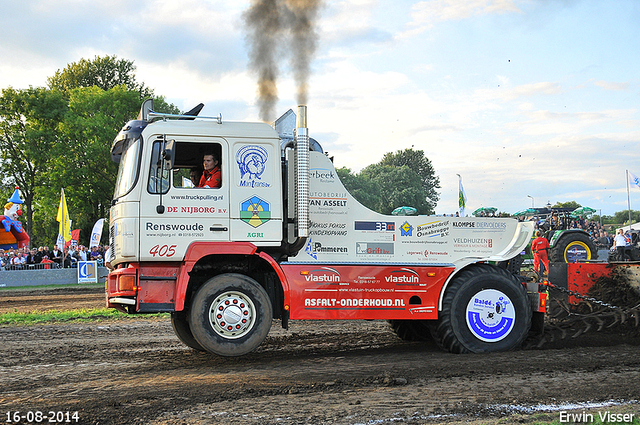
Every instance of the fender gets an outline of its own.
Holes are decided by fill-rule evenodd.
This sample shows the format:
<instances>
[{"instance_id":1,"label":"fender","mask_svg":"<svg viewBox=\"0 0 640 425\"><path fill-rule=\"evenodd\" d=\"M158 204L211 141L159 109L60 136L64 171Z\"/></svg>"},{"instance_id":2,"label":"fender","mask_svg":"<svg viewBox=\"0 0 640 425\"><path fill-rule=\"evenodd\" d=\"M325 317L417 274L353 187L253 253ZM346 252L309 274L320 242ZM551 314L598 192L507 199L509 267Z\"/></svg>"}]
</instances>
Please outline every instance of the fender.
<instances>
[{"instance_id":1,"label":"fender","mask_svg":"<svg viewBox=\"0 0 640 425\"><path fill-rule=\"evenodd\" d=\"M185 300L185 296L189 282L189 274L192 270L195 264L202 258L208 255L228 254L233 255L256 255L267 262L275 271L283 287L284 295L285 305L289 303L289 286L285 275L279 264L270 256L264 252L256 254L258 247L250 242L214 242L198 241L191 244L188 248L185 254L185 258L179 269L176 291L175 311L180 311L184 310Z\"/></svg>"}]
</instances>

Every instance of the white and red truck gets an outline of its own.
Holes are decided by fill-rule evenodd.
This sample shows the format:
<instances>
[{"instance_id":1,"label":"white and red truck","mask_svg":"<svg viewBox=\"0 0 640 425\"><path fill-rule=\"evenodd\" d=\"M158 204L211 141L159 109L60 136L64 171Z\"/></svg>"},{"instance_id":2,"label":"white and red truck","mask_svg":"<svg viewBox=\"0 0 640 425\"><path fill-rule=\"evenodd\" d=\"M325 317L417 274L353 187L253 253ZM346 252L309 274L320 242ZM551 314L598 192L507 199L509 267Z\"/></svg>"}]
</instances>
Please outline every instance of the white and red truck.
<instances>
[{"instance_id":1,"label":"white and red truck","mask_svg":"<svg viewBox=\"0 0 640 425\"><path fill-rule=\"evenodd\" d=\"M354 199L341 183L332 162L316 141L308 137L306 106L299 106L297 115L290 110L272 126L265 123L227 122L220 117L197 117L197 111L178 115L154 113L151 100L144 103L138 118L126 124L112 144L112 158L120 164L110 216L111 271L106 284L106 305L128 313L170 312L176 336L191 348L227 356L244 355L261 345L276 318L288 329L289 319L388 319L401 337L433 337L442 348L456 353L502 351L517 348L527 336L532 322L545 311L545 293L538 292L538 284L527 284L497 265L519 255L531 239L533 224L508 218L466 218L435 216L387 216L371 211ZM190 168L200 165L207 152L220 157L222 182L219 188L197 188L188 178Z\"/></svg>"}]
</instances>

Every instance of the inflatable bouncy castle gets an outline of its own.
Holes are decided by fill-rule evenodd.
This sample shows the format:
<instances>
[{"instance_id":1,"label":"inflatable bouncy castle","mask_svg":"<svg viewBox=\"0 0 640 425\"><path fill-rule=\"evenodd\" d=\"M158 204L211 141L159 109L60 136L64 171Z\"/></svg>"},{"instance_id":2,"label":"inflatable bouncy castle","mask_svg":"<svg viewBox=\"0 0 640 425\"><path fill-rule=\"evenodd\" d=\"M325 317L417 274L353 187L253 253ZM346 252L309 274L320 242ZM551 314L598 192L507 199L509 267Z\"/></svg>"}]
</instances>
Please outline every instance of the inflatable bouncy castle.
<instances>
[{"instance_id":1,"label":"inflatable bouncy castle","mask_svg":"<svg viewBox=\"0 0 640 425\"><path fill-rule=\"evenodd\" d=\"M22 223L18 220L22 213L22 206L23 202L20 196L20 192L18 187L16 187L14 193L8 200L4 207L4 215L0 216L0 222L3 224L0 227L0 248L4 249L17 248L28 248L30 243L30 238L22 226Z\"/></svg>"}]
</instances>

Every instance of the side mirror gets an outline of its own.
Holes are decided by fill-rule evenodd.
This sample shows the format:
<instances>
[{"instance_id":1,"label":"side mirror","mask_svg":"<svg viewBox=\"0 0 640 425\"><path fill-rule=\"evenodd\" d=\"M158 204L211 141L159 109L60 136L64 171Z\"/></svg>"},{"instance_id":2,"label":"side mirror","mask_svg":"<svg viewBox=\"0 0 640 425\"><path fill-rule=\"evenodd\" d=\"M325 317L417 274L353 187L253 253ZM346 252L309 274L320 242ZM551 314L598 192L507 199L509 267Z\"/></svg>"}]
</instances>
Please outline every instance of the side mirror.
<instances>
[{"instance_id":1,"label":"side mirror","mask_svg":"<svg viewBox=\"0 0 640 425\"><path fill-rule=\"evenodd\" d=\"M167 170L173 169L175 161L175 140L166 140L164 146L162 153L162 160L164 161L163 168Z\"/></svg>"}]
</instances>

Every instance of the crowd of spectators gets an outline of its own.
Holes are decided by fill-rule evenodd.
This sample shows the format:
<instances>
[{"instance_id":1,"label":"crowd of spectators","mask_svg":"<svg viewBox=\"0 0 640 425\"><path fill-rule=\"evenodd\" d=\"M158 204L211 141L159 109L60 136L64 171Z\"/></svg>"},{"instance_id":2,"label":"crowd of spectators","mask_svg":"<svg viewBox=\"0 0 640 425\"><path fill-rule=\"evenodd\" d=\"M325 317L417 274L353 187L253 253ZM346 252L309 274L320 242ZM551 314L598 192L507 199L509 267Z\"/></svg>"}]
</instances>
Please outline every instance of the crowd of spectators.
<instances>
[{"instance_id":1,"label":"crowd of spectators","mask_svg":"<svg viewBox=\"0 0 640 425\"><path fill-rule=\"evenodd\" d=\"M76 247L72 246L61 249L55 244L51 251L47 245L29 249L25 248L11 248L6 250L0 249L0 270L7 270L46 269L61 268L72 268L77 267L78 261L96 261L99 266L104 265L105 253L109 246L100 246L89 249L86 246L80 245Z\"/></svg>"}]
</instances>

